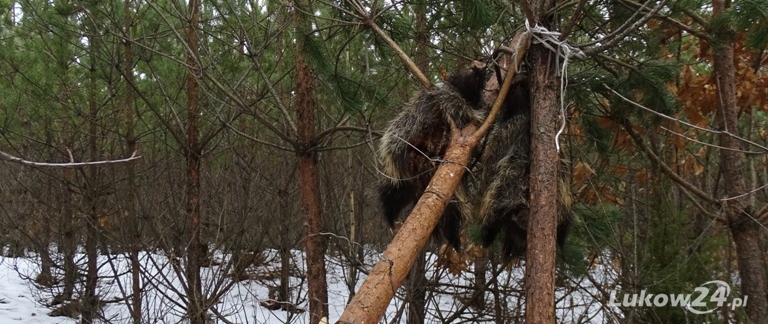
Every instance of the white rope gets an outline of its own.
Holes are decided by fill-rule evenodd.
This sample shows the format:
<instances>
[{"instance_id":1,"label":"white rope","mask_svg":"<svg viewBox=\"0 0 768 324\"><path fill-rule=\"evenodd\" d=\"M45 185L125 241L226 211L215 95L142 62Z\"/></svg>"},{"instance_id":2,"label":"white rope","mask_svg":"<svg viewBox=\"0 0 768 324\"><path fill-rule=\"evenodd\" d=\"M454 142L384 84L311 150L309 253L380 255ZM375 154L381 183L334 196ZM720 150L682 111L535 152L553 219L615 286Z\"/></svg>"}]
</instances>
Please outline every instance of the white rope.
<instances>
[{"instance_id":1,"label":"white rope","mask_svg":"<svg viewBox=\"0 0 768 324\"><path fill-rule=\"evenodd\" d=\"M562 120L561 126L555 136L555 142L558 153L560 151L559 138L565 128L567 120L566 119L565 105L564 101L565 97L565 90L567 86L567 69L570 58L575 57L580 59L584 59L585 55L580 49L573 46L564 41L559 40L561 33L556 31L550 31L537 23L535 26L531 27L527 18L525 22L526 31L532 36L534 43L542 45L563 59L563 64L560 70L560 113ZM559 59L557 63L559 66Z\"/></svg>"}]
</instances>

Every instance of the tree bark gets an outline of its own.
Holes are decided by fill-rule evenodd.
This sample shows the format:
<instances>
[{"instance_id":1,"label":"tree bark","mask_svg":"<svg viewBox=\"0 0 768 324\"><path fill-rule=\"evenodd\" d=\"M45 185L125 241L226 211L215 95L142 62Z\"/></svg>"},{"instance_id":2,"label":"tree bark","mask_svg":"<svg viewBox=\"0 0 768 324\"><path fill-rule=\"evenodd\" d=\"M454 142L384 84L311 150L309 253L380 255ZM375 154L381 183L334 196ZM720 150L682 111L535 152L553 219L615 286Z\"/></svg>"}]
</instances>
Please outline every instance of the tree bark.
<instances>
[{"instance_id":1,"label":"tree bark","mask_svg":"<svg viewBox=\"0 0 768 324\"><path fill-rule=\"evenodd\" d=\"M314 112L315 108L313 72L304 60L302 55L303 49L303 28L299 27L296 37L297 41L297 47L295 65L296 73L296 88L297 124L299 148L297 152L300 194L305 218L306 252L308 292L310 311L310 324L318 324L322 318L328 318L328 299L325 262L326 239L321 232L321 215L320 188L317 168L318 164L318 154L315 148L314 133L315 123ZM297 17L296 21L301 27L301 17Z\"/></svg>"},{"instance_id":2,"label":"tree bark","mask_svg":"<svg viewBox=\"0 0 768 324\"><path fill-rule=\"evenodd\" d=\"M186 28L186 33L188 49L186 61L188 69L186 79L187 109L186 141L184 150L186 163L186 210L188 226L188 242L186 248L187 265L185 271L187 283L188 306L187 315L192 324L205 324L206 318L206 309L202 289L200 272L202 253L200 237L200 225L201 221L200 204L201 187L200 172L201 149L199 139L199 86L197 77L200 73L200 66L198 60L199 40L196 32L199 21L199 0L190 0L188 5L189 11L189 18Z\"/></svg>"},{"instance_id":3,"label":"tree bark","mask_svg":"<svg viewBox=\"0 0 768 324\"><path fill-rule=\"evenodd\" d=\"M473 292L474 298L469 302L480 310L485 310L486 298L485 293L488 289L488 280L486 274L488 267L488 260L485 253L483 253L474 258L474 279L473 286L475 291Z\"/></svg>"},{"instance_id":4,"label":"tree bark","mask_svg":"<svg viewBox=\"0 0 768 324\"><path fill-rule=\"evenodd\" d=\"M743 163L745 159L740 142L735 138L739 136L738 121L739 108L737 102L733 43L735 39L735 33L728 25L722 24L714 31L713 62L718 94L717 110L718 126L723 133L719 135L720 147L721 171L724 179L728 179L725 188L725 193L730 199L724 201L725 211L731 233L736 246L742 296L748 299L745 309L751 323L768 323L768 301L766 297L766 272L763 266L763 254L759 244L760 226L754 223L754 209L749 204L749 195L743 195L748 192L747 185L748 172ZM723 17L727 4L726 0L713 0L713 18Z\"/></svg>"},{"instance_id":5,"label":"tree bark","mask_svg":"<svg viewBox=\"0 0 768 324\"><path fill-rule=\"evenodd\" d=\"M530 203L527 233L526 268L525 284L526 298L526 323L555 323L555 298L554 293L555 281L556 238L558 211L558 174L559 158L555 143L558 115L558 78L554 76L556 55L541 45L533 45L528 59L532 62L531 83L531 148ZM555 2L546 0L535 0L527 3L534 17L527 17L533 26L536 22L548 28L552 27L553 16L543 17L545 11L552 7Z\"/></svg>"}]
</instances>

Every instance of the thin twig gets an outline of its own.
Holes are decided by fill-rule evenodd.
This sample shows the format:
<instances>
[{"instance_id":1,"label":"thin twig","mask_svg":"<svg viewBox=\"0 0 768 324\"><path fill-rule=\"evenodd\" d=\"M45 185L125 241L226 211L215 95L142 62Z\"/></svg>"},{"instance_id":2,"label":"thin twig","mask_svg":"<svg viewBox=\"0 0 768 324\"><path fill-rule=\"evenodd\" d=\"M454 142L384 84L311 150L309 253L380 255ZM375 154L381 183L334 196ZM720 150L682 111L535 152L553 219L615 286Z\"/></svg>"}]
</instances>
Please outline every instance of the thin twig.
<instances>
[{"instance_id":1,"label":"thin twig","mask_svg":"<svg viewBox=\"0 0 768 324\"><path fill-rule=\"evenodd\" d=\"M684 179L678 174L675 172L652 151L648 147L634 130L628 121L624 120L623 122L619 123L625 130L640 149L650 158L651 162L660 168L662 172L672 179L675 182L692 193L708 202L719 205L722 203Z\"/></svg>"},{"instance_id":2,"label":"thin twig","mask_svg":"<svg viewBox=\"0 0 768 324\"><path fill-rule=\"evenodd\" d=\"M667 15L663 15L657 14L654 18L671 24L695 36L705 40L711 40L710 36L704 32L695 29L691 26L689 26ZM685 13L696 22L700 24L703 28L705 30L709 28L709 24L699 16L687 9L681 9ZM638 9L642 11L643 5L637 2L630 0L622 0L623 3L628 4Z\"/></svg>"},{"instance_id":3,"label":"thin twig","mask_svg":"<svg viewBox=\"0 0 768 324\"><path fill-rule=\"evenodd\" d=\"M706 146L724 150L728 150L746 154L757 155L763 155L767 152L754 151L750 151L739 149L730 148L722 146L701 141L686 135L677 132L669 129L661 125L660 128L672 134L683 138L689 141L700 144Z\"/></svg>"},{"instance_id":4,"label":"thin twig","mask_svg":"<svg viewBox=\"0 0 768 324\"><path fill-rule=\"evenodd\" d=\"M629 34L635 31L658 13L659 10L666 4L668 0L661 0L657 6L647 11L645 15L624 29L621 29L628 25L631 20L629 20L623 25L608 35L600 39L584 44L577 45L581 48L597 44L602 44L602 45L583 50L584 54L588 56L602 52L615 46L621 41L625 39ZM641 9L637 12L643 11Z\"/></svg>"},{"instance_id":5,"label":"thin twig","mask_svg":"<svg viewBox=\"0 0 768 324\"><path fill-rule=\"evenodd\" d=\"M768 153L768 148L755 142L742 137L738 136L726 131L719 131L698 126L684 121L661 113L653 110L638 103L623 96L605 84L604 87L628 103L632 104L632 105L657 115L666 119L674 121L696 129L700 130L714 134L723 135L727 135L736 139L744 142L759 148Z\"/></svg>"}]
</instances>

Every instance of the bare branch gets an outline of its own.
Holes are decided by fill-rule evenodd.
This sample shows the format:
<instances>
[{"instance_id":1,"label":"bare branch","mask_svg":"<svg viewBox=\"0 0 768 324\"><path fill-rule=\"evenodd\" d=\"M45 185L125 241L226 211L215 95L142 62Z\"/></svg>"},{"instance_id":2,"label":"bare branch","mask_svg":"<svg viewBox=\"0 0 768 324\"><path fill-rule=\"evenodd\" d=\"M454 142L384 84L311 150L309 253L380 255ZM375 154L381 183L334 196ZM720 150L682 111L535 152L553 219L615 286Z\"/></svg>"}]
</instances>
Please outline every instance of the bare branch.
<instances>
[{"instance_id":1,"label":"bare branch","mask_svg":"<svg viewBox=\"0 0 768 324\"><path fill-rule=\"evenodd\" d=\"M669 120L677 122L693 128L714 134L722 135L726 135L759 148L765 151L764 153L768 153L768 147L766 147L748 139L731 133L727 131L720 131L706 128L698 126L670 116L657 112L621 95L617 92L606 85L604 87L628 103L632 104L632 105L659 116Z\"/></svg>"},{"instance_id":2,"label":"bare branch","mask_svg":"<svg viewBox=\"0 0 768 324\"><path fill-rule=\"evenodd\" d=\"M735 149L726 147L719 145L708 143L677 132L662 126L660 128L672 134L680 137L692 142L700 144L706 146L724 150L729 150L746 154L757 155L763 155L767 152L754 151L750 151L739 149Z\"/></svg>"},{"instance_id":3,"label":"bare branch","mask_svg":"<svg viewBox=\"0 0 768 324\"><path fill-rule=\"evenodd\" d=\"M270 81L263 69L260 63L256 63L255 65L260 75L265 82L267 88L274 98L279 111L283 114L283 116L294 134L297 134L298 130L296 125L292 119L288 110L281 100L277 92Z\"/></svg>"},{"instance_id":4,"label":"bare branch","mask_svg":"<svg viewBox=\"0 0 768 324\"><path fill-rule=\"evenodd\" d=\"M702 199L713 204L719 205L722 203L684 179L678 174L675 172L665 163L648 147L634 130L631 124L626 119L619 124L624 128L635 143L637 147L641 149L649 158L653 164L657 165L663 173L676 183Z\"/></svg>"},{"instance_id":5,"label":"bare branch","mask_svg":"<svg viewBox=\"0 0 768 324\"><path fill-rule=\"evenodd\" d=\"M42 167L62 167L69 168L85 166L91 166L111 164L121 163L133 161L142 158L138 156L135 150L130 157L116 160L104 160L88 162L75 162L59 163L39 162L31 161L0 151L0 159L29 166ZM71 154L69 159L72 159Z\"/></svg>"},{"instance_id":6,"label":"bare branch","mask_svg":"<svg viewBox=\"0 0 768 324\"><path fill-rule=\"evenodd\" d=\"M710 36L704 32L697 30L692 27L685 24L669 16L665 15L661 15L657 14L654 18L668 23L673 25L699 38L707 40L711 40ZM705 29L709 28L709 24L701 17L691 11L687 9L682 9L683 12L696 22L698 23ZM642 11L643 5L637 2L630 0L622 0L622 4L623 3L630 5Z\"/></svg>"},{"instance_id":7,"label":"bare branch","mask_svg":"<svg viewBox=\"0 0 768 324\"><path fill-rule=\"evenodd\" d=\"M602 45L584 50L584 54L588 56L598 53L615 46L628 35L652 18L667 2L667 0L661 0L657 5L657 6L647 11L645 15L630 25L631 19L630 19L610 34L600 39L584 44L579 45L580 48L597 44L604 44ZM635 13L637 14L642 11L642 9Z\"/></svg>"}]
</instances>

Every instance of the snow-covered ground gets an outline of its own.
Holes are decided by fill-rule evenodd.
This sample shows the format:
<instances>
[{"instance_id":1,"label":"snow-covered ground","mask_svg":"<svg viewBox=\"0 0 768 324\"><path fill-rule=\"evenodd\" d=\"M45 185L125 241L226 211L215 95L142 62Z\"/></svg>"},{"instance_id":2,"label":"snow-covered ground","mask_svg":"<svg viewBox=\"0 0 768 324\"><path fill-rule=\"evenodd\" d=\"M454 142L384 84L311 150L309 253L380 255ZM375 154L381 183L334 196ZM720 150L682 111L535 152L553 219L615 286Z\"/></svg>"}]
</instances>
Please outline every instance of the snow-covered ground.
<instances>
[{"instance_id":1,"label":"snow-covered ground","mask_svg":"<svg viewBox=\"0 0 768 324\"><path fill-rule=\"evenodd\" d=\"M233 284L218 300L216 312L232 323L308 323L308 313L291 313L281 310L271 311L259 304L269 299L269 287L279 286L279 259L275 251L264 253L264 263L249 268L249 272L257 279L234 282L226 275L228 270L224 265L230 256L217 254L214 261L220 261L221 265L203 268L203 291L210 292L229 284ZM0 323L77 323L76 319L48 316L52 309L46 306L59 291L60 287L38 289L31 281L39 272L39 260L34 254L23 258L7 258L0 256ZM183 323L183 283L179 278L170 259L161 253L143 253L141 257L142 269L144 323ZM103 323L129 323L131 318L123 296L130 295L130 275L128 258L122 255L100 256L98 296L106 303L102 310ZM612 310L603 308L596 290L588 280L568 283L569 288L559 288L557 295L557 316L560 323L612 323ZM442 282L437 291L428 292L427 318L426 323L441 323L441 319L466 306L459 301L472 293L472 277L470 272L457 277L435 266L435 259L430 257L427 279ZM340 258L327 257L330 323L334 323L343 311L349 296L346 279L349 268ZM293 252L291 280L292 300L300 308L307 308L303 255L299 252ZM523 268L519 267L503 271L499 278L500 285L509 291L522 293ZM467 308L464 315L453 322L491 322L493 309L481 310ZM523 312L519 294L510 293L505 296L505 312L522 316ZM402 288L391 303L382 321L389 323L403 309ZM368 255L365 267L369 269L378 256ZM357 288L361 285L365 275L358 274ZM486 294L486 302L494 301L494 297L490 292ZM85 257L79 254L78 264L84 265ZM212 316L213 323L225 323Z\"/></svg>"},{"instance_id":2,"label":"snow-covered ground","mask_svg":"<svg viewBox=\"0 0 768 324\"><path fill-rule=\"evenodd\" d=\"M5 323L76 323L71 319L50 317L47 315L51 310L41 305L37 302L36 297L37 293L33 289L25 280L20 277L15 268L17 267L23 271L27 271L35 267L28 260L22 259L10 259L0 256L0 320Z\"/></svg>"}]
</instances>

